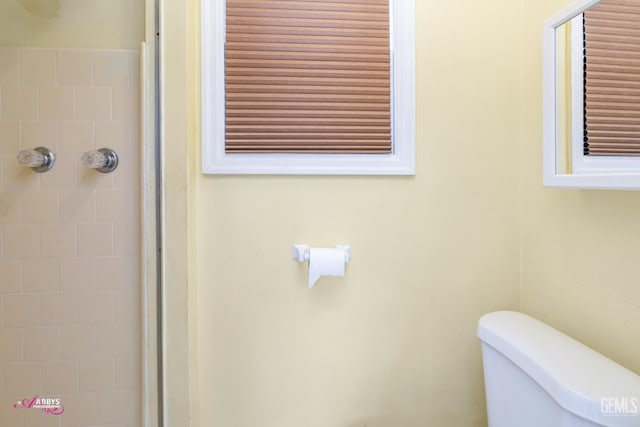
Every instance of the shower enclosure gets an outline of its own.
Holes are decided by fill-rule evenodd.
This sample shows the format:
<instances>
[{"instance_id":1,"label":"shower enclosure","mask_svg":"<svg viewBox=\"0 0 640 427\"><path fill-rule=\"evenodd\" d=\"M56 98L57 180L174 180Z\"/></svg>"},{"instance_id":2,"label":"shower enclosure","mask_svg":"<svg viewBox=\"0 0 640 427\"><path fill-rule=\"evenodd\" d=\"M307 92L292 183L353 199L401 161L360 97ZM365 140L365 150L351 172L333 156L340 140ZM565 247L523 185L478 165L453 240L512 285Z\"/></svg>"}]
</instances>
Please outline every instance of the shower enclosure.
<instances>
[{"instance_id":1,"label":"shower enclosure","mask_svg":"<svg viewBox=\"0 0 640 427\"><path fill-rule=\"evenodd\" d=\"M145 43L145 16L151 16L143 0L6 0L0 8L0 128L0 426L129 426L152 425L156 422L150 390L155 385L154 334L155 266L146 254L154 253L153 208L153 103L150 79L153 67L149 45ZM141 217L152 217L143 224Z\"/></svg>"}]
</instances>

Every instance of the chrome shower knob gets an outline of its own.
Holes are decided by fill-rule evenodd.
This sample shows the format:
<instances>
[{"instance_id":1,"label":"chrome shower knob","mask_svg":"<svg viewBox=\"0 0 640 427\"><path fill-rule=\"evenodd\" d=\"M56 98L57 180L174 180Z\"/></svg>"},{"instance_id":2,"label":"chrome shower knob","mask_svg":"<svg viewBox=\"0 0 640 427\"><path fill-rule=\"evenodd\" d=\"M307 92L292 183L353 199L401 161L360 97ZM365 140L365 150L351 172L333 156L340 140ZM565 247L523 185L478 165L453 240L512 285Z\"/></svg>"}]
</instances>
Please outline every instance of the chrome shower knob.
<instances>
[{"instance_id":1,"label":"chrome shower knob","mask_svg":"<svg viewBox=\"0 0 640 427\"><path fill-rule=\"evenodd\" d=\"M48 171L53 167L55 160L55 156L52 151L45 147L37 147L31 150L23 150L19 152L16 158L20 164L30 168L35 172L40 173Z\"/></svg>"},{"instance_id":2,"label":"chrome shower knob","mask_svg":"<svg viewBox=\"0 0 640 427\"><path fill-rule=\"evenodd\" d=\"M84 166L95 169L102 173L109 173L115 170L118 164L118 157L114 150L107 148L101 148L101 149L85 152L81 157L81 161Z\"/></svg>"}]
</instances>

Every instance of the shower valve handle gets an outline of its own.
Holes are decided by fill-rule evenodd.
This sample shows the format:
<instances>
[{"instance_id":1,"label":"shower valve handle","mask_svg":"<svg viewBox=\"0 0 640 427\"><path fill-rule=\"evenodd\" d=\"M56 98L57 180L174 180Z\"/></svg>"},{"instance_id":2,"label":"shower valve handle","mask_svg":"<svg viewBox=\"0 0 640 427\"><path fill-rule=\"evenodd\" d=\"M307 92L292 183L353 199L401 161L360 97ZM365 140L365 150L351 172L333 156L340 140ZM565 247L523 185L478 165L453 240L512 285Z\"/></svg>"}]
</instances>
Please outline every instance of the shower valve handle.
<instances>
[{"instance_id":1,"label":"shower valve handle","mask_svg":"<svg viewBox=\"0 0 640 427\"><path fill-rule=\"evenodd\" d=\"M109 173L116 169L118 162L118 157L114 150L107 148L101 148L101 149L85 152L81 157L81 161L84 166L95 169L100 172L105 173Z\"/></svg>"},{"instance_id":2,"label":"shower valve handle","mask_svg":"<svg viewBox=\"0 0 640 427\"><path fill-rule=\"evenodd\" d=\"M55 155L51 150L45 147L37 147L33 149L20 151L16 157L20 164L30 168L35 172L41 173L49 170L53 167L55 160Z\"/></svg>"}]
</instances>

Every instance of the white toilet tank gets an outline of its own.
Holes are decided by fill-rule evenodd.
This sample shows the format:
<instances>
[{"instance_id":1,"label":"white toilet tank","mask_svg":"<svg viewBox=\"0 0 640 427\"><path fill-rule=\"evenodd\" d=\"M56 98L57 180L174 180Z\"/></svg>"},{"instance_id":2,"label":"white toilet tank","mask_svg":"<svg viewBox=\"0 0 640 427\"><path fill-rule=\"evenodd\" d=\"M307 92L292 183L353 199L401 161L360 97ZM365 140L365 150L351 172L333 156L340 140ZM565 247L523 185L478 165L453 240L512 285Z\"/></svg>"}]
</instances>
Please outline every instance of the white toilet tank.
<instances>
[{"instance_id":1,"label":"white toilet tank","mask_svg":"<svg viewBox=\"0 0 640 427\"><path fill-rule=\"evenodd\" d=\"M482 342L482 348L489 427L640 427L640 376L630 371L573 339L537 320L518 312L501 311L484 315L479 321L477 334Z\"/></svg>"}]
</instances>

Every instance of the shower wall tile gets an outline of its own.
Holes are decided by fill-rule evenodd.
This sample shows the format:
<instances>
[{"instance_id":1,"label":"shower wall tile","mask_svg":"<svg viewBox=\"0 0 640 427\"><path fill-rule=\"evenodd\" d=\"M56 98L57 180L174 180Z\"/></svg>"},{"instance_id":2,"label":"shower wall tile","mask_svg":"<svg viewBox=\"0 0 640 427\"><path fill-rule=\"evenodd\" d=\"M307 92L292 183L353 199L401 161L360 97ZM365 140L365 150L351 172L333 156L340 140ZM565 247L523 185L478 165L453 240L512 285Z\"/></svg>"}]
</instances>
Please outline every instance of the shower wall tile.
<instances>
[{"instance_id":1,"label":"shower wall tile","mask_svg":"<svg viewBox=\"0 0 640 427\"><path fill-rule=\"evenodd\" d=\"M18 85L20 80L19 49L8 47L0 47L0 85Z\"/></svg>"},{"instance_id":2,"label":"shower wall tile","mask_svg":"<svg viewBox=\"0 0 640 427\"><path fill-rule=\"evenodd\" d=\"M25 425L28 427L62 427L62 417L53 417L44 413L39 411L32 411L25 411Z\"/></svg>"},{"instance_id":3,"label":"shower wall tile","mask_svg":"<svg viewBox=\"0 0 640 427\"><path fill-rule=\"evenodd\" d=\"M112 391L100 392L98 396L98 422L102 424L117 423L121 423L131 419L135 416L134 412L138 398L129 390L119 390L117 391Z\"/></svg>"},{"instance_id":4,"label":"shower wall tile","mask_svg":"<svg viewBox=\"0 0 640 427\"><path fill-rule=\"evenodd\" d=\"M60 277L61 289L66 290L86 290L94 288L94 284L93 280L94 274L94 259L89 257L75 258L60 258Z\"/></svg>"},{"instance_id":5,"label":"shower wall tile","mask_svg":"<svg viewBox=\"0 0 640 427\"><path fill-rule=\"evenodd\" d=\"M98 396L96 392L91 392L87 393L67 394L64 395L65 414L64 415L64 427L78 427L93 426L97 424L98 415L97 417Z\"/></svg>"},{"instance_id":6,"label":"shower wall tile","mask_svg":"<svg viewBox=\"0 0 640 427\"><path fill-rule=\"evenodd\" d=\"M59 336L57 328L26 328L24 331L24 360L29 361L36 361L57 360L59 357Z\"/></svg>"},{"instance_id":7,"label":"shower wall tile","mask_svg":"<svg viewBox=\"0 0 640 427\"><path fill-rule=\"evenodd\" d=\"M78 363L79 387L80 391L84 392L89 391L101 391L114 389L115 383L114 360L110 358L104 358L100 359L80 360Z\"/></svg>"},{"instance_id":8,"label":"shower wall tile","mask_svg":"<svg viewBox=\"0 0 640 427\"><path fill-rule=\"evenodd\" d=\"M93 222L96 218L96 194L95 190L63 190L59 192L59 204L60 211L59 216L61 222L69 222L73 223L84 222Z\"/></svg>"},{"instance_id":9,"label":"shower wall tile","mask_svg":"<svg viewBox=\"0 0 640 427\"><path fill-rule=\"evenodd\" d=\"M113 188L113 173L109 174L102 174L88 168L82 167L77 168L77 186L80 188L90 188L94 189L101 188ZM112 144L107 144L97 147L92 147L89 149L107 147L112 148Z\"/></svg>"},{"instance_id":10,"label":"shower wall tile","mask_svg":"<svg viewBox=\"0 0 640 427\"><path fill-rule=\"evenodd\" d=\"M4 390L4 386L5 382L4 377L4 369L0 369L0 387L3 391ZM4 403L3 402L3 400L1 397L0 399L0 404ZM10 407L12 406L7 406Z\"/></svg>"},{"instance_id":11,"label":"shower wall tile","mask_svg":"<svg viewBox=\"0 0 640 427\"><path fill-rule=\"evenodd\" d=\"M47 50L20 50L20 85L33 85L42 86L53 85L55 81L56 56L55 52Z\"/></svg>"},{"instance_id":12,"label":"shower wall tile","mask_svg":"<svg viewBox=\"0 0 640 427\"><path fill-rule=\"evenodd\" d=\"M34 258L40 256L40 225L35 225L5 224L3 227L3 237L2 241L3 247L3 254L4 258Z\"/></svg>"},{"instance_id":13,"label":"shower wall tile","mask_svg":"<svg viewBox=\"0 0 640 427\"><path fill-rule=\"evenodd\" d=\"M104 222L125 222L134 220L137 213L136 207L134 203L135 192L125 189L98 189L96 192L96 205L97 221Z\"/></svg>"},{"instance_id":14,"label":"shower wall tile","mask_svg":"<svg viewBox=\"0 0 640 427\"><path fill-rule=\"evenodd\" d=\"M22 287L22 277L21 260L0 260L0 277L2 280L0 283L0 293L17 293L21 291Z\"/></svg>"},{"instance_id":15,"label":"shower wall tile","mask_svg":"<svg viewBox=\"0 0 640 427\"><path fill-rule=\"evenodd\" d=\"M0 155L15 155L20 149L20 121L0 121L0 141L3 141L0 145ZM2 66L0 63L0 74L2 71ZM0 112L1 110L1 104L0 106Z\"/></svg>"},{"instance_id":16,"label":"shower wall tile","mask_svg":"<svg viewBox=\"0 0 640 427\"><path fill-rule=\"evenodd\" d=\"M77 248L76 229L76 224L54 224L50 225L41 225L41 252L42 256L51 257L64 257L75 256Z\"/></svg>"},{"instance_id":17,"label":"shower wall tile","mask_svg":"<svg viewBox=\"0 0 640 427\"><path fill-rule=\"evenodd\" d=\"M109 223L96 223L94 224L78 224L77 231L78 253L87 256L108 256L113 254L113 224Z\"/></svg>"},{"instance_id":18,"label":"shower wall tile","mask_svg":"<svg viewBox=\"0 0 640 427\"><path fill-rule=\"evenodd\" d=\"M38 88L34 86L2 86L0 99L2 107L0 119L5 120L33 120L38 118Z\"/></svg>"},{"instance_id":19,"label":"shower wall tile","mask_svg":"<svg viewBox=\"0 0 640 427\"><path fill-rule=\"evenodd\" d=\"M21 221L21 213L22 193L17 191L5 191L0 193L0 223L16 223Z\"/></svg>"},{"instance_id":20,"label":"shower wall tile","mask_svg":"<svg viewBox=\"0 0 640 427\"><path fill-rule=\"evenodd\" d=\"M131 123L125 120L104 122L100 121L96 122L95 130L96 146L108 146L119 152L127 155L134 154L139 152L138 148L134 142L139 136L137 128L131 126Z\"/></svg>"},{"instance_id":21,"label":"shower wall tile","mask_svg":"<svg viewBox=\"0 0 640 427\"><path fill-rule=\"evenodd\" d=\"M92 53L89 51L70 51L66 52L58 51L56 55L57 84L61 86L89 86L93 84L92 61Z\"/></svg>"},{"instance_id":22,"label":"shower wall tile","mask_svg":"<svg viewBox=\"0 0 640 427\"><path fill-rule=\"evenodd\" d=\"M23 290L26 292L32 292L45 291L50 292L59 290L59 273L58 260L55 258L39 258L35 259L23 259Z\"/></svg>"},{"instance_id":23,"label":"shower wall tile","mask_svg":"<svg viewBox=\"0 0 640 427\"><path fill-rule=\"evenodd\" d=\"M141 250L139 237L136 237L140 235L140 227L137 219L134 221L114 224L114 256L138 256Z\"/></svg>"},{"instance_id":24,"label":"shower wall tile","mask_svg":"<svg viewBox=\"0 0 640 427\"><path fill-rule=\"evenodd\" d=\"M34 395L34 390L39 391L41 388L41 382L42 378L41 371L41 363L35 362L19 362L15 363L8 363L4 365L5 381L5 392L12 395L25 397Z\"/></svg>"},{"instance_id":25,"label":"shower wall tile","mask_svg":"<svg viewBox=\"0 0 640 427\"><path fill-rule=\"evenodd\" d=\"M43 395L58 395L64 393L78 393L78 361L56 361L46 361L42 363L43 377L42 391Z\"/></svg>"},{"instance_id":26,"label":"shower wall tile","mask_svg":"<svg viewBox=\"0 0 640 427\"><path fill-rule=\"evenodd\" d=\"M94 123L91 121L59 121L58 124L59 150L68 154L74 154L79 155L90 148L94 148Z\"/></svg>"},{"instance_id":27,"label":"shower wall tile","mask_svg":"<svg viewBox=\"0 0 640 427\"><path fill-rule=\"evenodd\" d=\"M20 121L20 127L21 137L20 144L23 149L27 149L39 146L46 146L55 152L57 148L58 135L57 137L58 127L55 121L32 120L30 121ZM15 158L16 152L10 154Z\"/></svg>"},{"instance_id":28,"label":"shower wall tile","mask_svg":"<svg viewBox=\"0 0 640 427\"><path fill-rule=\"evenodd\" d=\"M140 231L139 53L131 51L72 50L39 49L0 47L0 424L19 427L124 426L140 425ZM38 411L5 411L15 400L35 395L59 397L66 408L63 417L46 416ZM44 145L55 152L55 164L52 170L39 174L16 163L17 151ZM113 173L104 174L83 166L80 159L84 152L104 147L114 148L119 156L119 166Z\"/></svg>"},{"instance_id":29,"label":"shower wall tile","mask_svg":"<svg viewBox=\"0 0 640 427\"><path fill-rule=\"evenodd\" d=\"M133 323L137 321L136 312L136 307L139 307L140 303L140 297L138 289L119 289L114 291L113 315L115 322Z\"/></svg>"},{"instance_id":30,"label":"shower wall tile","mask_svg":"<svg viewBox=\"0 0 640 427\"><path fill-rule=\"evenodd\" d=\"M76 87L76 118L80 120L111 120L111 91L109 88L97 87Z\"/></svg>"},{"instance_id":31,"label":"shower wall tile","mask_svg":"<svg viewBox=\"0 0 640 427\"><path fill-rule=\"evenodd\" d=\"M140 81L139 77L140 73L140 60L139 56L137 52L129 52L128 55L129 61L130 83L130 87L134 89L139 90L140 86Z\"/></svg>"},{"instance_id":32,"label":"shower wall tile","mask_svg":"<svg viewBox=\"0 0 640 427\"><path fill-rule=\"evenodd\" d=\"M111 325L97 325L96 330L97 351L99 357L125 356L130 352L130 348L136 344L139 340L136 332L131 328L129 324L113 324Z\"/></svg>"},{"instance_id":33,"label":"shower wall tile","mask_svg":"<svg viewBox=\"0 0 640 427\"><path fill-rule=\"evenodd\" d=\"M77 156L62 154L58 154L55 161L55 166L50 171L46 172L46 179L41 179L41 189L54 189L58 190L70 188L75 188L77 183L77 166L78 160Z\"/></svg>"},{"instance_id":34,"label":"shower wall tile","mask_svg":"<svg viewBox=\"0 0 640 427\"><path fill-rule=\"evenodd\" d=\"M134 284L138 282L138 260L130 257L100 257L95 259L95 284L97 289L108 289L133 288Z\"/></svg>"},{"instance_id":35,"label":"shower wall tile","mask_svg":"<svg viewBox=\"0 0 640 427\"><path fill-rule=\"evenodd\" d=\"M78 293L78 322L81 324L89 324L112 323L114 318L114 295L112 291L91 291L91 292Z\"/></svg>"},{"instance_id":36,"label":"shower wall tile","mask_svg":"<svg viewBox=\"0 0 640 427\"><path fill-rule=\"evenodd\" d=\"M66 292L64 293L47 293L41 295L42 313L42 324L45 326L74 325L78 324L78 311L77 294L72 292Z\"/></svg>"},{"instance_id":37,"label":"shower wall tile","mask_svg":"<svg viewBox=\"0 0 640 427\"><path fill-rule=\"evenodd\" d=\"M2 413L2 417L3 425L12 426L25 426L25 415L24 411L11 410L7 410ZM12 405L17 401L12 398L0 398L0 405L4 408L12 408ZM3 389L7 388L3 384Z\"/></svg>"},{"instance_id":38,"label":"shower wall tile","mask_svg":"<svg viewBox=\"0 0 640 427\"><path fill-rule=\"evenodd\" d=\"M35 411L31 410L25 412L25 423L26 427L60 427L62 424L62 417L54 417L43 413L39 411Z\"/></svg>"},{"instance_id":39,"label":"shower wall tile","mask_svg":"<svg viewBox=\"0 0 640 427\"><path fill-rule=\"evenodd\" d=\"M41 310L40 295L36 294L13 294L4 296L5 308L5 327L39 327L41 324Z\"/></svg>"},{"instance_id":40,"label":"shower wall tile","mask_svg":"<svg viewBox=\"0 0 640 427\"><path fill-rule=\"evenodd\" d=\"M95 328L91 326L72 326L68 327L60 327L60 341L61 345L60 354L60 358L64 360L75 360L91 358L95 358L97 355L96 351Z\"/></svg>"},{"instance_id":41,"label":"shower wall tile","mask_svg":"<svg viewBox=\"0 0 640 427\"><path fill-rule=\"evenodd\" d=\"M138 359L124 357L124 358L115 358L115 372L116 388L121 389L133 389L138 388L136 376L139 375L140 369Z\"/></svg>"},{"instance_id":42,"label":"shower wall tile","mask_svg":"<svg viewBox=\"0 0 640 427\"><path fill-rule=\"evenodd\" d=\"M42 120L71 120L75 119L75 93L74 88L68 87L42 87L39 91L39 118Z\"/></svg>"},{"instance_id":43,"label":"shower wall tile","mask_svg":"<svg viewBox=\"0 0 640 427\"><path fill-rule=\"evenodd\" d=\"M22 222L39 224L46 223L54 223L58 222L58 191L30 191L22 193Z\"/></svg>"},{"instance_id":44,"label":"shower wall tile","mask_svg":"<svg viewBox=\"0 0 640 427\"><path fill-rule=\"evenodd\" d=\"M130 72L129 65L129 59L127 55L123 55L118 52L95 52L93 56L94 82L94 86L123 87L129 87ZM136 78L135 74L133 77Z\"/></svg>"},{"instance_id":45,"label":"shower wall tile","mask_svg":"<svg viewBox=\"0 0 640 427\"><path fill-rule=\"evenodd\" d=\"M133 119L137 121L139 113L138 97L128 88L120 87L122 88L114 88L112 92L112 120L129 120Z\"/></svg>"},{"instance_id":46,"label":"shower wall tile","mask_svg":"<svg viewBox=\"0 0 640 427\"><path fill-rule=\"evenodd\" d=\"M23 330L16 328L5 328L0 329L0 341L2 344L0 347L0 362L17 362L23 360L23 354L22 350L23 346Z\"/></svg>"},{"instance_id":47,"label":"shower wall tile","mask_svg":"<svg viewBox=\"0 0 640 427\"><path fill-rule=\"evenodd\" d=\"M133 192L133 197L139 197L137 183L137 175L139 171L139 164L140 160L137 153L132 153L127 156L119 160L118 168L120 172L117 176L114 176L113 186L116 188L127 189Z\"/></svg>"},{"instance_id":48,"label":"shower wall tile","mask_svg":"<svg viewBox=\"0 0 640 427\"><path fill-rule=\"evenodd\" d=\"M16 154L2 156L1 162L2 176L2 186L4 191L13 190L23 190L38 189L40 185L40 174L35 174L26 168L19 165L16 160Z\"/></svg>"}]
</instances>

